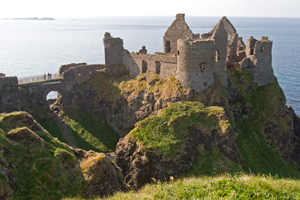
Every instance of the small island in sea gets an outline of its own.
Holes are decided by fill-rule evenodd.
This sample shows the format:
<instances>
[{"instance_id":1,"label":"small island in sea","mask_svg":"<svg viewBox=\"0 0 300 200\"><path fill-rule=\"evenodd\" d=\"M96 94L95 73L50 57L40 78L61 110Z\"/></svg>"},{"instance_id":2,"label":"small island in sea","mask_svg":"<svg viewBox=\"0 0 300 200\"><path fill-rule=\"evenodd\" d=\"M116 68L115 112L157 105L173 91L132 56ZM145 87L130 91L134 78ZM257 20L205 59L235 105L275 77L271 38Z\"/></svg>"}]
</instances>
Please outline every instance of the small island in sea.
<instances>
[{"instance_id":1,"label":"small island in sea","mask_svg":"<svg viewBox=\"0 0 300 200\"><path fill-rule=\"evenodd\" d=\"M25 18L1 18L1 20L56 20L54 18L42 17L44 18L32 17L29 17Z\"/></svg>"}]
</instances>

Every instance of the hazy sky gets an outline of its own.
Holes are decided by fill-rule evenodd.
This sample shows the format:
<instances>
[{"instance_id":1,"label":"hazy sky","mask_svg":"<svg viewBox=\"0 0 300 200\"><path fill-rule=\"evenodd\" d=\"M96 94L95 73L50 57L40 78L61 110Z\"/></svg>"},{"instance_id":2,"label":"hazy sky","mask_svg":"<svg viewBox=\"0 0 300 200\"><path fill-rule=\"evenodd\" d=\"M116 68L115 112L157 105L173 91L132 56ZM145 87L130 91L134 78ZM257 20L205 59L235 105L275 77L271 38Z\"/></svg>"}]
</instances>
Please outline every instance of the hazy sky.
<instances>
[{"instance_id":1,"label":"hazy sky","mask_svg":"<svg viewBox=\"0 0 300 200\"><path fill-rule=\"evenodd\" d=\"M79 17L113 16L173 16L177 13L185 13L189 16L238 16L261 17L300 17L300 0L204 0L171 0L102 0L0 0L0 17L68 17L74 18Z\"/></svg>"}]
</instances>

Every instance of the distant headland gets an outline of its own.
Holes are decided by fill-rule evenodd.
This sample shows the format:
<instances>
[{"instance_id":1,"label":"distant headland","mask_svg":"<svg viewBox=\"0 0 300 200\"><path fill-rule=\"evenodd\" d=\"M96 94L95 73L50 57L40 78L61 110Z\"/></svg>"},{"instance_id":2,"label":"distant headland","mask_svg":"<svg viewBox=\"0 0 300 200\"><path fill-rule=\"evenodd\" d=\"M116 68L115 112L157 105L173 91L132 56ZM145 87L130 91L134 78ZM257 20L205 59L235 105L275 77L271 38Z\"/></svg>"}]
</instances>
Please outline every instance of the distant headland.
<instances>
[{"instance_id":1,"label":"distant headland","mask_svg":"<svg viewBox=\"0 0 300 200\"><path fill-rule=\"evenodd\" d=\"M26 18L1 18L1 20L56 20L53 18L49 18L45 17L41 18L35 17L28 17Z\"/></svg>"}]
</instances>

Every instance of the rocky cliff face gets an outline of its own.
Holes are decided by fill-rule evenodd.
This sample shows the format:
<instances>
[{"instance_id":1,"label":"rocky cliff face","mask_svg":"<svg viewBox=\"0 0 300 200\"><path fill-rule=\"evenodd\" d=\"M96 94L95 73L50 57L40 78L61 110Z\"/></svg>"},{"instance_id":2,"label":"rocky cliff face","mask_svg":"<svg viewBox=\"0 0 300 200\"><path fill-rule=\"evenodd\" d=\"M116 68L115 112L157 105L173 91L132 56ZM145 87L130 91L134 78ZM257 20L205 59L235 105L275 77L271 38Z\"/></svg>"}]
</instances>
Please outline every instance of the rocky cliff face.
<instances>
[{"instance_id":1,"label":"rocky cliff face","mask_svg":"<svg viewBox=\"0 0 300 200\"><path fill-rule=\"evenodd\" d=\"M96 112L106 117L108 123L118 132L120 136L125 136L130 130L134 128L135 123L155 114L161 109L168 107L170 103L185 100L191 100L192 96L192 91L182 89L178 80L172 77L162 80L159 76L155 75L151 76L147 82L144 74L135 79L130 80L128 76L114 77L116 76L109 76L106 72L102 72L96 75L95 75L86 83L82 85L75 85L72 90L67 94L70 101L59 101L65 110L70 109L77 108Z\"/></svg>"},{"instance_id":2,"label":"rocky cliff face","mask_svg":"<svg viewBox=\"0 0 300 200\"><path fill-rule=\"evenodd\" d=\"M198 158L199 154L202 154L207 151L211 151L214 149L232 162L239 162L240 158L235 142L235 135L225 115L223 108L219 107L212 107L204 108L203 104L192 102L178 102L165 109L157 117L150 117L138 123L135 129L130 132L125 138L121 139L117 146L115 163L122 169L125 177L125 182L134 187L138 188L149 182L153 179L160 180L167 180L171 177L176 177L192 168Z\"/></svg>"},{"instance_id":3,"label":"rocky cliff face","mask_svg":"<svg viewBox=\"0 0 300 200\"><path fill-rule=\"evenodd\" d=\"M147 79L142 75L132 81L126 76L113 77L103 72L96 75L83 85L76 85L69 94L70 106L65 102L61 102L65 109L79 108L91 110L106 117L107 121L122 137L129 133L125 138L120 141L117 147L117 152L116 162L123 170L126 182L137 188L153 179L164 179L170 176L177 175L192 168L201 152L200 144L204 144L204 150L218 149L224 157L234 162L240 163L244 170L253 172L278 174L287 177L300 175L295 166L300 165L299 152L300 120L291 107L287 108L284 94L276 81L265 86L257 87L254 81L249 68L227 70L228 84L228 89L224 88L216 75L214 83L206 90L198 94L191 90L182 88L179 82L173 76L163 80L159 77L154 75ZM181 101L191 101L200 102L207 106L218 106L223 108L225 117L231 128L225 138L215 135L212 129L209 134L203 134L203 130L194 126L186 127L186 134L183 138L191 138L194 140L184 140L184 145L187 149L182 148L178 155L170 158L154 147L145 147L145 138L134 136L132 132L140 128L140 122L148 121L149 117L159 115L161 109L167 108L174 103ZM231 151L222 150L223 146L230 147ZM170 132L162 130L161 135ZM132 130L136 125L136 129Z\"/></svg>"}]
</instances>

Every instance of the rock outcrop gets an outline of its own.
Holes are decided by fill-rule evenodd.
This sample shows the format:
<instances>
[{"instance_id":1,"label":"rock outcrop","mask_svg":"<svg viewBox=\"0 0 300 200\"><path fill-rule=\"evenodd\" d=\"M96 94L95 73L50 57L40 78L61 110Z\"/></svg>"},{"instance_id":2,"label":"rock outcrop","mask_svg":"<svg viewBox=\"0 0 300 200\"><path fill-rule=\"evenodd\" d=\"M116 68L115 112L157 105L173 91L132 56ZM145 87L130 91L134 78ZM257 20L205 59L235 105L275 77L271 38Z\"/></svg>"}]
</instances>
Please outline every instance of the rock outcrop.
<instances>
[{"instance_id":1,"label":"rock outcrop","mask_svg":"<svg viewBox=\"0 0 300 200\"><path fill-rule=\"evenodd\" d=\"M238 162L240 158L235 142L235 134L226 118L224 110L220 107L210 107L204 108L203 104L190 102L180 102L172 104L169 108L163 110L161 114L155 117L151 117L137 124L137 127L128 134L125 138L121 139L117 146L115 162L123 171L124 181L135 188L139 188L145 184L151 182L153 178L159 180L168 180L171 176L175 177L189 170L195 163L198 157L201 153L215 149L228 159L234 162Z\"/></svg>"}]
</instances>

